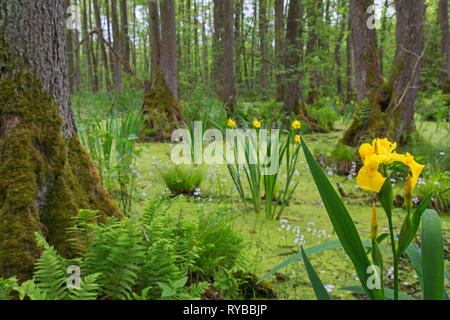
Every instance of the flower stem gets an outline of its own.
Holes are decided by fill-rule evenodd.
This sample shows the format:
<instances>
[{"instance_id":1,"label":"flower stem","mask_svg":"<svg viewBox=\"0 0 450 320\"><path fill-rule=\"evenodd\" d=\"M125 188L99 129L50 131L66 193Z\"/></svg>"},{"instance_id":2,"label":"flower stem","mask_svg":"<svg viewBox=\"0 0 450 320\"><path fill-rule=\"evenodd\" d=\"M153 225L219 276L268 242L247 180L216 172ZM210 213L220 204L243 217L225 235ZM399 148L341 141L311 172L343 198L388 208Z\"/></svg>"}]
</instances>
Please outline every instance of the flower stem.
<instances>
[{"instance_id":1,"label":"flower stem","mask_svg":"<svg viewBox=\"0 0 450 320\"><path fill-rule=\"evenodd\" d=\"M394 235L393 225L391 216L388 216L389 230L390 231L391 245L393 255L394 271L394 300L398 300L399 283L398 274L398 258L396 252L395 240Z\"/></svg>"}]
</instances>

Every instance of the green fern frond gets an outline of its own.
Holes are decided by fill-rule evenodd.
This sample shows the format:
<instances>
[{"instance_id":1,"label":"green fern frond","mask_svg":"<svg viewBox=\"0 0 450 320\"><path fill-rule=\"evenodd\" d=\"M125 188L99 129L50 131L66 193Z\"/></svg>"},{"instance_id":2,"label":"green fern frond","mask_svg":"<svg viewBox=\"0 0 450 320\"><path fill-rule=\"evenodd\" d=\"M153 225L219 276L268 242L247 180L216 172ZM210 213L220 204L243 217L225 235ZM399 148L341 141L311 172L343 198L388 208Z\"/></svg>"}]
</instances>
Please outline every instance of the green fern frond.
<instances>
[{"instance_id":1,"label":"green fern frond","mask_svg":"<svg viewBox=\"0 0 450 320\"><path fill-rule=\"evenodd\" d=\"M96 300L97 298L100 287L96 282L100 276L99 272L94 274L88 275L84 277L80 280L80 289L70 289L69 299L74 300Z\"/></svg>"}]
</instances>

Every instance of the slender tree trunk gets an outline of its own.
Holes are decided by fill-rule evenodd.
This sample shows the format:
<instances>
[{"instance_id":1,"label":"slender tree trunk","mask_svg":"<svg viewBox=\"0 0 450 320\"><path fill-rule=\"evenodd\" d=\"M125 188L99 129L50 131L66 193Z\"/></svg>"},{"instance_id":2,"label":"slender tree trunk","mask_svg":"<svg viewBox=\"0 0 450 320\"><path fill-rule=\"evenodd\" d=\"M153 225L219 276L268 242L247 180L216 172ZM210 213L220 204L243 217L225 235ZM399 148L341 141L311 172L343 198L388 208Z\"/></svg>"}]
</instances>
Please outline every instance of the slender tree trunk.
<instances>
[{"instance_id":1,"label":"slender tree trunk","mask_svg":"<svg viewBox=\"0 0 450 320\"><path fill-rule=\"evenodd\" d=\"M30 278L41 251L38 247L34 233L40 233L63 257L72 258L75 254L68 229L73 225L73 218L81 208L100 210L100 221L106 223L106 215L121 216L116 205L102 187L98 173L86 150L80 144L72 111L67 74L66 39L66 9L63 0L56 0L49 2L30 0L10 0L7 6L0 6L0 43L2 74L0 81L0 196L0 276L5 278L16 276L22 281Z\"/></svg>"},{"instance_id":2,"label":"slender tree trunk","mask_svg":"<svg viewBox=\"0 0 450 320\"><path fill-rule=\"evenodd\" d=\"M186 24L184 29L185 45L186 50L185 57L186 64L185 65L186 69L189 74L191 73L191 0L186 0L185 17L185 24Z\"/></svg>"},{"instance_id":3,"label":"slender tree trunk","mask_svg":"<svg viewBox=\"0 0 450 320\"><path fill-rule=\"evenodd\" d=\"M202 43L203 51L202 55L203 61L203 77L206 85L209 81L209 73L208 52L208 39L206 33L206 21L208 20L207 13L207 9L204 0L202 0L203 19L202 20Z\"/></svg>"},{"instance_id":4,"label":"slender tree trunk","mask_svg":"<svg viewBox=\"0 0 450 320\"><path fill-rule=\"evenodd\" d=\"M224 53L223 50L224 46L223 44L224 22L224 0L214 0L214 9L213 7L214 18L213 50L212 80L215 90L218 96L221 97L223 96L223 89L224 73L223 75L224 65L223 57Z\"/></svg>"},{"instance_id":5,"label":"slender tree trunk","mask_svg":"<svg viewBox=\"0 0 450 320\"><path fill-rule=\"evenodd\" d=\"M343 12L341 16L340 26L340 30L338 36L334 52L335 59L336 65L337 70L336 71L337 75L336 76L337 89L338 95L342 98L344 97L342 77L341 76L342 59L341 58L341 47L347 24L347 18L345 12ZM342 8L342 1L338 1L338 8Z\"/></svg>"},{"instance_id":6,"label":"slender tree trunk","mask_svg":"<svg viewBox=\"0 0 450 320\"><path fill-rule=\"evenodd\" d=\"M266 0L259 0L259 39L260 43L259 43L261 58L261 85L264 90L269 90L268 73L268 61L267 38L266 40L268 28L267 7Z\"/></svg>"},{"instance_id":7,"label":"slender tree trunk","mask_svg":"<svg viewBox=\"0 0 450 320\"><path fill-rule=\"evenodd\" d=\"M97 51L95 47L95 43L91 38L89 49L90 49L90 53L92 57L93 75L93 84L94 82L93 90L94 92L98 92L101 86L99 79L99 75L98 70L99 69L98 62L98 49ZM88 10L89 8L88 15L88 28L89 32L93 29L92 18L91 1L89 1L88 4Z\"/></svg>"},{"instance_id":8,"label":"slender tree trunk","mask_svg":"<svg viewBox=\"0 0 450 320\"><path fill-rule=\"evenodd\" d=\"M200 72L199 71L199 59L200 61L199 55L200 51L199 42L199 35L198 28L199 30L198 14L199 16L198 5L197 0L193 0L194 8L194 50L193 48L194 54L194 72L196 79L202 73Z\"/></svg>"},{"instance_id":9,"label":"slender tree trunk","mask_svg":"<svg viewBox=\"0 0 450 320\"><path fill-rule=\"evenodd\" d=\"M224 20L224 64L223 62L224 72L223 93L222 100L224 104L228 109L232 113L236 104L235 91L234 59L234 39L233 26L234 4L234 0L223 0Z\"/></svg>"},{"instance_id":10,"label":"slender tree trunk","mask_svg":"<svg viewBox=\"0 0 450 320\"><path fill-rule=\"evenodd\" d=\"M151 72L150 81L153 82L157 66L160 66L161 63L160 58L161 60L160 54L161 50L160 45L161 40L160 31L159 15L158 6L158 1L148 1L149 11L149 15L150 19L149 23L150 29L150 35L151 57Z\"/></svg>"},{"instance_id":11,"label":"slender tree trunk","mask_svg":"<svg viewBox=\"0 0 450 320\"><path fill-rule=\"evenodd\" d=\"M74 30L68 29L67 32L67 51L68 65L69 85L69 89L71 94L75 93L76 89L75 59L74 52ZM65 6L67 9L70 5L70 0L65 0Z\"/></svg>"},{"instance_id":12,"label":"slender tree trunk","mask_svg":"<svg viewBox=\"0 0 450 320\"><path fill-rule=\"evenodd\" d=\"M120 0L121 22L121 30L120 34L122 42L121 43L121 53L122 57L126 64L131 65L130 62L131 53L130 46L129 28L128 17L128 11L127 0ZM128 71L125 67L125 69L128 74Z\"/></svg>"},{"instance_id":13,"label":"slender tree trunk","mask_svg":"<svg viewBox=\"0 0 450 320\"><path fill-rule=\"evenodd\" d=\"M117 0L111 0L111 9L112 23L113 39L114 37L113 46L114 50L122 57L122 40L120 32L118 15L117 8ZM118 57L114 56L114 66L113 75L115 88L118 92L122 92L122 65Z\"/></svg>"},{"instance_id":14,"label":"slender tree trunk","mask_svg":"<svg viewBox=\"0 0 450 320\"><path fill-rule=\"evenodd\" d=\"M442 72L442 76L441 80L443 93L450 94L450 81L449 77L450 69L450 39L448 13L448 0L440 0L439 4L440 8L440 16L441 38L441 50Z\"/></svg>"},{"instance_id":15,"label":"slender tree trunk","mask_svg":"<svg viewBox=\"0 0 450 320\"><path fill-rule=\"evenodd\" d=\"M105 45L103 41L100 41L100 45L101 53L104 69L104 76L106 88L109 91L113 90L112 89L111 81L110 76L110 72L108 60L107 53ZM98 3L98 0L94 0L93 2L95 15L96 24L96 28L103 37L103 31L101 19L100 10Z\"/></svg>"},{"instance_id":16,"label":"slender tree trunk","mask_svg":"<svg viewBox=\"0 0 450 320\"><path fill-rule=\"evenodd\" d=\"M87 62L87 70L88 78L90 82L91 86L91 90L95 92L95 86L94 75L92 69L92 57L90 48L91 44L91 41L90 36L85 42L83 46L83 52ZM83 38L86 38L88 35L88 26L87 5L86 0L83 0L83 14L82 12L83 18L82 28L83 32Z\"/></svg>"},{"instance_id":17,"label":"slender tree trunk","mask_svg":"<svg viewBox=\"0 0 450 320\"><path fill-rule=\"evenodd\" d=\"M276 101L282 101L283 99L282 75L280 71L283 65L284 47L284 41L283 41L285 37L284 32L284 0L275 0L275 19L274 23L275 41L275 59L276 63L275 67L276 79Z\"/></svg>"},{"instance_id":18,"label":"slender tree trunk","mask_svg":"<svg viewBox=\"0 0 450 320\"><path fill-rule=\"evenodd\" d=\"M136 39L138 39L136 32L137 17L136 16L136 3L137 2L133 1L133 41L130 41L130 43L132 51L132 63L135 71L136 69L137 71L137 58Z\"/></svg>"},{"instance_id":19,"label":"slender tree trunk","mask_svg":"<svg viewBox=\"0 0 450 320\"><path fill-rule=\"evenodd\" d=\"M235 4L234 35L234 40L235 50L234 48L235 56L235 77L238 88L242 82L242 71L241 64L242 50L241 45L242 41L241 38L241 34L243 26L241 26L241 17L243 14L243 8L244 0L236 0Z\"/></svg>"},{"instance_id":20,"label":"slender tree trunk","mask_svg":"<svg viewBox=\"0 0 450 320\"><path fill-rule=\"evenodd\" d=\"M346 41L346 98L347 104L355 100L354 79L354 56L352 36L351 29L351 20L352 19L348 18L348 33Z\"/></svg>"}]
</instances>

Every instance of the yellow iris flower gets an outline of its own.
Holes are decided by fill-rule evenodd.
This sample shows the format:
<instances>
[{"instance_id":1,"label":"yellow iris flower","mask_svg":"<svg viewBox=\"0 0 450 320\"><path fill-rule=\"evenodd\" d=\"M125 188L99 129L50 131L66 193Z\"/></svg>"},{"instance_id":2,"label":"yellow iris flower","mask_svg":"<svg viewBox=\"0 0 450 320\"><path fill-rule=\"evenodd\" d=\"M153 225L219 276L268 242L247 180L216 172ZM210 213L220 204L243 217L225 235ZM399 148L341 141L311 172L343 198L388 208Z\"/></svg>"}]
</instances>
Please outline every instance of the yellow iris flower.
<instances>
[{"instance_id":1,"label":"yellow iris flower","mask_svg":"<svg viewBox=\"0 0 450 320\"><path fill-rule=\"evenodd\" d=\"M230 117L227 124L229 126L227 127L234 128L236 124L235 121L233 121L231 117Z\"/></svg>"},{"instance_id":2,"label":"yellow iris flower","mask_svg":"<svg viewBox=\"0 0 450 320\"><path fill-rule=\"evenodd\" d=\"M296 135L295 138L295 143L301 144L299 143L301 143L301 139L300 135Z\"/></svg>"},{"instance_id":3,"label":"yellow iris flower","mask_svg":"<svg viewBox=\"0 0 450 320\"><path fill-rule=\"evenodd\" d=\"M296 120L292 123L292 128L295 130L299 130L301 128L301 124L300 121Z\"/></svg>"},{"instance_id":4,"label":"yellow iris flower","mask_svg":"<svg viewBox=\"0 0 450 320\"><path fill-rule=\"evenodd\" d=\"M261 127L261 123L257 120L254 120L253 122L253 126L257 129L259 129Z\"/></svg>"},{"instance_id":5,"label":"yellow iris flower","mask_svg":"<svg viewBox=\"0 0 450 320\"><path fill-rule=\"evenodd\" d=\"M401 162L408 166L412 174L411 179L411 185L413 190L424 167L424 166L416 162L413 157L408 153L405 155L394 152L397 143L392 143L386 138L382 139L375 139L371 145L366 143L360 146L359 153L364 165L362 169L359 172L356 181L360 188L379 193L386 179L378 171L379 166L383 164L389 164L395 162Z\"/></svg>"}]
</instances>

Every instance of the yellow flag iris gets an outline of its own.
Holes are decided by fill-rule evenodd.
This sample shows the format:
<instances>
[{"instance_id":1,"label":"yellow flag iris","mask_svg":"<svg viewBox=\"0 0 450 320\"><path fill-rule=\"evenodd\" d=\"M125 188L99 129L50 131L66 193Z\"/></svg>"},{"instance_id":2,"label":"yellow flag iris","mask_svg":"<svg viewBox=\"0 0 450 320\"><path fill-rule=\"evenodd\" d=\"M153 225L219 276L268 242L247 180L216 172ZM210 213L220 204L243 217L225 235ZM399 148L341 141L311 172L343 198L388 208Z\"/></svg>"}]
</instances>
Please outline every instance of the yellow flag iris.
<instances>
[{"instance_id":1,"label":"yellow flag iris","mask_svg":"<svg viewBox=\"0 0 450 320\"><path fill-rule=\"evenodd\" d=\"M259 129L261 127L261 123L257 120L254 120L253 122L253 126L257 129Z\"/></svg>"},{"instance_id":2,"label":"yellow flag iris","mask_svg":"<svg viewBox=\"0 0 450 320\"><path fill-rule=\"evenodd\" d=\"M298 130L301 129L301 125L300 121L296 120L292 123L292 127L294 130Z\"/></svg>"},{"instance_id":3,"label":"yellow flag iris","mask_svg":"<svg viewBox=\"0 0 450 320\"><path fill-rule=\"evenodd\" d=\"M295 143L301 144L299 143L301 143L301 139L300 135L296 135L295 138Z\"/></svg>"},{"instance_id":4,"label":"yellow flag iris","mask_svg":"<svg viewBox=\"0 0 450 320\"><path fill-rule=\"evenodd\" d=\"M359 153L364 165L362 169L359 172L356 181L360 188L378 193L381 189L386 179L378 171L379 165L388 164L395 162L399 162L403 163L409 167L412 174L411 179L411 185L413 190L424 167L424 166L416 162L413 157L408 153L405 155L394 152L397 143L392 143L386 138L382 139L375 139L372 144L364 144L360 146Z\"/></svg>"},{"instance_id":5,"label":"yellow flag iris","mask_svg":"<svg viewBox=\"0 0 450 320\"><path fill-rule=\"evenodd\" d=\"M228 121L227 126L231 128L234 128L236 124L235 121L233 121L231 117L230 117Z\"/></svg>"}]
</instances>

